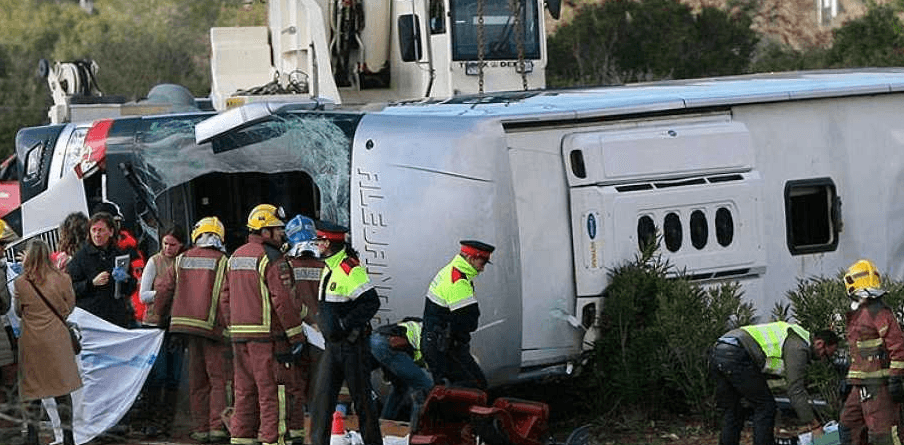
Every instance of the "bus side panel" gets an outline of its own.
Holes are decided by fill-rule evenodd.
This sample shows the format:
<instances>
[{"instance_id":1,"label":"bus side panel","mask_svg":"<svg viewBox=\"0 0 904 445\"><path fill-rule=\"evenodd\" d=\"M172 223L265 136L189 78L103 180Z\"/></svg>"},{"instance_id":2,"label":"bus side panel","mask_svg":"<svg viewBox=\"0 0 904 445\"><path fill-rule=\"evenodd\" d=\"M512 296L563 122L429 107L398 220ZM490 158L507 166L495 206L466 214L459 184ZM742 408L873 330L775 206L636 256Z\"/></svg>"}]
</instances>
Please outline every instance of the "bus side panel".
<instances>
[{"instance_id":1,"label":"bus side panel","mask_svg":"<svg viewBox=\"0 0 904 445\"><path fill-rule=\"evenodd\" d=\"M510 172L501 126L493 120L367 115L361 121L353 142L350 219L352 241L381 296L382 308L375 323L395 322L406 316L422 316L427 288L435 274L460 251L459 239L478 239L497 246L490 264L475 280L475 293L481 312L479 327L472 340L471 349L491 383L513 380L520 368L521 320L521 268Z\"/></svg>"},{"instance_id":2,"label":"bus side panel","mask_svg":"<svg viewBox=\"0 0 904 445\"><path fill-rule=\"evenodd\" d=\"M521 245L520 259L524 271L520 285L523 297L522 334L523 366L528 367L557 362L561 363L563 356L573 356L580 353L582 330L571 324L576 314L574 259L570 248L572 234L569 222L568 192L560 150L563 131L558 129L515 132L507 134L518 219L519 240Z\"/></svg>"}]
</instances>

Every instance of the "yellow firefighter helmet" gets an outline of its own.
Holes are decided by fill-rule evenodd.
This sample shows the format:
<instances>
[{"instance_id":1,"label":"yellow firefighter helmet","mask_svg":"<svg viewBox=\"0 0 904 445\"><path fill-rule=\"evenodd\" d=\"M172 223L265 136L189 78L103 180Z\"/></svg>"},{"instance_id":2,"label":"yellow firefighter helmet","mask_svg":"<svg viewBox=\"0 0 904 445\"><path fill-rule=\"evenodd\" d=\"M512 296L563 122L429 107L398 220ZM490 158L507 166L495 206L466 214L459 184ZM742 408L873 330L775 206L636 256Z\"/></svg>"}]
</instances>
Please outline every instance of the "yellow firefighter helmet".
<instances>
[{"instance_id":1,"label":"yellow firefighter helmet","mask_svg":"<svg viewBox=\"0 0 904 445\"><path fill-rule=\"evenodd\" d=\"M879 272L876 266L870 260L862 259L856 262L848 268L844 276L844 283L849 296L862 291L866 291L871 295L876 293L881 286L881 281Z\"/></svg>"},{"instance_id":2,"label":"yellow firefighter helmet","mask_svg":"<svg viewBox=\"0 0 904 445\"><path fill-rule=\"evenodd\" d=\"M247 227L252 230L260 230L269 227L284 227L285 212L281 207L277 207L270 204L261 204L253 208L249 214L247 222Z\"/></svg>"},{"instance_id":3,"label":"yellow firefighter helmet","mask_svg":"<svg viewBox=\"0 0 904 445\"><path fill-rule=\"evenodd\" d=\"M196 242L201 235L205 233L212 233L217 235L222 241L225 237L225 230L224 226L216 216L211 216L200 219L194 226L191 235L192 242Z\"/></svg>"}]
</instances>

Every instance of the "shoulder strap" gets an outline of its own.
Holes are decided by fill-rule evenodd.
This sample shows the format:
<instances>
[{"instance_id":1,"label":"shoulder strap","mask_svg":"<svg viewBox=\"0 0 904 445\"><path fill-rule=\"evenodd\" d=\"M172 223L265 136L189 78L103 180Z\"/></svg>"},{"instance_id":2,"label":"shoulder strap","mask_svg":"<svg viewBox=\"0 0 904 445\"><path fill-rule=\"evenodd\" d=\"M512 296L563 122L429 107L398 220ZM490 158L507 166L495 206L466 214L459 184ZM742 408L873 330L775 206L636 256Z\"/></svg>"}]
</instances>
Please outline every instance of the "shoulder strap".
<instances>
[{"instance_id":1,"label":"shoulder strap","mask_svg":"<svg viewBox=\"0 0 904 445\"><path fill-rule=\"evenodd\" d=\"M49 302L37 286L33 282L31 279L25 279L35 290L38 295L44 302L47 306L65 325L66 321L56 309L54 306L49 303Z\"/></svg>"}]
</instances>

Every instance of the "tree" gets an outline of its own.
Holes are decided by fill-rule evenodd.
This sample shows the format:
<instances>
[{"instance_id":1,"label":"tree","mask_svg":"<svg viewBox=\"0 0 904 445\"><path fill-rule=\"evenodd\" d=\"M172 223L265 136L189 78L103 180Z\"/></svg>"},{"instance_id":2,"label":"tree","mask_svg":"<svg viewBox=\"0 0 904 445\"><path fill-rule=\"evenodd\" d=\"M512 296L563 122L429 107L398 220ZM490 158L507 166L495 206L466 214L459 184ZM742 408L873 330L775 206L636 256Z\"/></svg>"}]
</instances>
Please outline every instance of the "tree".
<instances>
[{"instance_id":1,"label":"tree","mask_svg":"<svg viewBox=\"0 0 904 445\"><path fill-rule=\"evenodd\" d=\"M904 66L904 28L894 9L887 5L877 5L869 9L865 16L848 22L834 32L834 43L830 51L829 60L833 67Z\"/></svg>"},{"instance_id":2,"label":"tree","mask_svg":"<svg viewBox=\"0 0 904 445\"><path fill-rule=\"evenodd\" d=\"M636 81L736 74L745 73L758 38L750 28L751 20L742 13L731 14L711 7L704 7L696 16L690 7L675 0L613 0L602 3L581 5L571 23L561 26L548 41L549 49L548 78L551 86L615 84Z\"/></svg>"}]
</instances>

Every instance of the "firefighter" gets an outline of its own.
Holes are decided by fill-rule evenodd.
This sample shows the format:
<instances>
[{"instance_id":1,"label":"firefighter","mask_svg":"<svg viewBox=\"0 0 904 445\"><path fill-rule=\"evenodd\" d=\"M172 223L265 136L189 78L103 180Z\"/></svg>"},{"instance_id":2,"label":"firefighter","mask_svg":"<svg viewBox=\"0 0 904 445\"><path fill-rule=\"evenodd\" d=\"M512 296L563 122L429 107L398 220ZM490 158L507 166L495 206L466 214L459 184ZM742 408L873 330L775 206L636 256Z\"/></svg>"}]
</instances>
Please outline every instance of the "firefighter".
<instances>
[{"instance_id":1,"label":"firefighter","mask_svg":"<svg viewBox=\"0 0 904 445\"><path fill-rule=\"evenodd\" d=\"M723 420L720 445L738 445L745 418L741 398L746 399L753 407L753 441L755 445L774 445L774 424L777 405L766 379L784 377L787 382L789 398L798 418L807 425L815 438L823 434L821 425L809 403L810 398L806 389L806 375L807 367L812 358L824 359L832 355L837 350L838 338L832 331L822 330L813 335L798 325L781 321L771 323L745 326L723 334L712 348L710 359L711 371L716 380L716 406L723 411Z\"/></svg>"},{"instance_id":2,"label":"firefighter","mask_svg":"<svg viewBox=\"0 0 904 445\"><path fill-rule=\"evenodd\" d=\"M298 214L286 224L286 235L289 245L286 257L292 269L296 304L302 311L304 322L312 326L316 326L317 296L319 280L324 264L317 256L316 231L313 220ZM287 418L289 438L288 443L302 445L304 440L304 426L305 408L311 386L311 372L319 355L314 348L305 347L303 351L282 355L286 374L285 381L289 398Z\"/></svg>"},{"instance_id":3,"label":"firefighter","mask_svg":"<svg viewBox=\"0 0 904 445\"><path fill-rule=\"evenodd\" d=\"M258 439L265 444L285 442L285 394L281 394L276 378L278 362L275 355L280 351L299 349L305 341L302 325L302 312L293 302L291 269L280 250L284 236L284 211L270 204L261 204L251 210L246 224L250 231L248 242L237 249L230 258L227 275L229 290L227 305L229 317L229 331L233 347L235 403L230 426L231 444L249 444Z\"/></svg>"},{"instance_id":4,"label":"firefighter","mask_svg":"<svg viewBox=\"0 0 904 445\"><path fill-rule=\"evenodd\" d=\"M849 266L844 276L844 283L849 297L852 301L852 309L847 315L847 342L850 348L850 365L847 376L847 384L850 389L846 396L840 417L842 443L883 445L888 444L900 444L903 437L900 430L900 404L904 399L904 386L901 381L904 374L904 336L893 311L881 299L886 292L882 290L879 271L871 261L862 259Z\"/></svg>"},{"instance_id":5,"label":"firefighter","mask_svg":"<svg viewBox=\"0 0 904 445\"><path fill-rule=\"evenodd\" d=\"M194 440L205 443L223 443L229 438L220 416L226 407L227 381L232 380L227 368L229 348L224 332L226 325L224 309L219 303L228 294L228 284L225 279L228 259L224 252L223 241L226 229L216 216L201 218L194 227L190 236L194 246L176 257L173 267L166 270L160 281L155 298L153 310L163 318L170 317L169 333L183 337L188 350L189 364L189 381L193 430L190 436Z\"/></svg>"},{"instance_id":6,"label":"firefighter","mask_svg":"<svg viewBox=\"0 0 904 445\"><path fill-rule=\"evenodd\" d=\"M356 253L345 241L346 228L327 222L317 223L318 247L326 266L323 270L320 282L318 323L326 341L326 347L318 365L311 422L312 445L325 445L329 444L331 418L342 383L346 382L358 416L362 438L365 445L382 445L382 439L376 405L370 381L370 352L368 346L371 319L380 307L379 297L364 268L360 264Z\"/></svg>"},{"instance_id":7,"label":"firefighter","mask_svg":"<svg viewBox=\"0 0 904 445\"><path fill-rule=\"evenodd\" d=\"M449 384L486 389L487 381L481 369L470 353L469 345L471 333L476 330L480 313L472 281L490 261L490 255L495 250L493 246L479 241L462 240L460 252L450 262L438 272L432 281L426 294L423 321L422 346L425 359L436 384Z\"/></svg>"}]
</instances>

